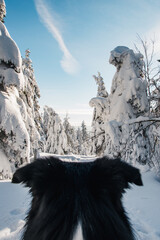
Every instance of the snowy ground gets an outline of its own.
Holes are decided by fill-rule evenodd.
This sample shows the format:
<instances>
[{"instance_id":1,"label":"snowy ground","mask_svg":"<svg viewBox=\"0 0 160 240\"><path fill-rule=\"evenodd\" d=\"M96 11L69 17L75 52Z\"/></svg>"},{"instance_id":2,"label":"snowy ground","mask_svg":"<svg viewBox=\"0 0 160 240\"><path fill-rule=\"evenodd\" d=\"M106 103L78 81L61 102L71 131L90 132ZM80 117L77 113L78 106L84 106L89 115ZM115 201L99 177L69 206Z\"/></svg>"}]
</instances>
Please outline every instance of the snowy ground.
<instances>
[{"instance_id":1,"label":"snowy ground","mask_svg":"<svg viewBox=\"0 0 160 240\"><path fill-rule=\"evenodd\" d=\"M144 186L142 187L135 186L125 194L124 200L124 204L128 212L134 228L136 232L138 240L160 240L160 183L154 178L154 174L150 172L142 174ZM2 181L0 183L0 240L19 240L22 230L24 223L24 218L30 202L30 196L27 189L26 189L21 185L11 184L10 182ZM75 156L69 156L74 160L75 160ZM80 159L85 160L86 158ZM66 161L68 158L66 156Z\"/></svg>"}]
</instances>

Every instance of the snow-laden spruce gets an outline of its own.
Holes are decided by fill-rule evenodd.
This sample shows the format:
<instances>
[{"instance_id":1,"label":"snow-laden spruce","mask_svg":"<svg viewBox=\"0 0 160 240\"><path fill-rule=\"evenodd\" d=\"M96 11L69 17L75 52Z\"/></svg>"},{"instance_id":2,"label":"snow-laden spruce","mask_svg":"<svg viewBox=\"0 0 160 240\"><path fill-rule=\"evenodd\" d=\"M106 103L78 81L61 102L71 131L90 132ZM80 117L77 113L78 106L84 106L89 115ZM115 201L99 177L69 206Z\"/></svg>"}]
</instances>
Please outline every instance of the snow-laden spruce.
<instances>
[{"instance_id":1,"label":"snow-laden spruce","mask_svg":"<svg viewBox=\"0 0 160 240\"><path fill-rule=\"evenodd\" d=\"M21 164L29 162L30 155L33 154L33 149L38 149L38 141L40 140L40 136L39 131L41 131L40 124L40 119L38 101L37 99L40 97L39 90L35 79L33 70L29 56L27 52L22 65L22 59L20 51L18 47L8 32L1 19L0 24L0 147L1 151L0 154L4 160L0 162L0 170L3 174L3 178L8 178L10 169L8 166L9 162L11 165L12 171ZM0 9L5 4L4 1L0 1Z\"/></svg>"},{"instance_id":2,"label":"snow-laden spruce","mask_svg":"<svg viewBox=\"0 0 160 240\"><path fill-rule=\"evenodd\" d=\"M104 120L105 122L104 115L105 110L106 112L106 107L108 100L108 94L105 88L103 78L102 78L100 73L98 71L98 76L93 75L94 78L98 87L97 93L97 97L91 99L89 103L91 107L94 107L92 125L92 145L91 152L92 154L101 155L104 153L105 147L104 125Z\"/></svg>"},{"instance_id":3,"label":"snow-laden spruce","mask_svg":"<svg viewBox=\"0 0 160 240\"><path fill-rule=\"evenodd\" d=\"M110 57L109 62L114 65L117 69L112 81L111 94L108 101L111 103L107 107L107 111L106 115L108 120L112 120L116 119L118 121L122 121L125 119L135 118L146 113L148 113L149 109L149 105L147 96L146 91L146 81L144 81L142 77L143 59L143 55L135 53L130 49L126 47L122 47L118 46L111 53Z\"/></svg>"},{"instance_id":4,"label":"snow-laden spruce","mask_svg":"<svg viewBox=\"0 0 160 240\"><path fill-rule=\"evenodd\" d=\"M45 106L43 116L43 128L45 136L44 147L44 151L48 153L60 154L64 155L62 154L68 153L68 147L67 136L64 129L63 125L60 118L56 112L51 108L47 106Z\"/></svg>"},{"instance_id":5,"label":"snow-laden spruce","mask_svg":"<svg viewBox=\"0 0 160 240\"><path fill-rule=\"evenodd\" d=\"M27 120L27 114L25 105L21 98L19 93L24 90L25 80L22 71L22 61L20 52L16 44L10 36L6 28L2 22L0 22L0 76L0 147L3 154L7 157L9 161L18 164L18 165L29 161L30 143L29 139L29 135L25 124Z\"/></svg>"},{"instance_id":6,"label":"snow-laden spruce","mask_svg":"<svg viewBox=\"0 0 160 240\"><path fill-rule=\"evenodd\" d=\"M40 107L38 101L40 97L40 91L35 78L31 59L30 58L30 52L28 48L25 53L25 58L23 58L22 65L23 75L24 73L25 84L24 91L20 91L20 96L24 103L26 107L27 115L26 127L30 137L30 154L31 156L35 154L38 150L43 150L43 131L41 126L42 124L42 120L39 111Z\"/></svg>"},{"instance_id":7,"label":"snow-laden spruce","mask_svg":"<svg viewBox=\"0 0 160 240\"><path fill-rule=\"evenodd\" d=\"M157 119L150 118L149 111L149 102L148 102L146 81L143 78L143 56L139 53L137 54L127 47L120 46L111 51L109 62L115 66L117 70L113 78L110 96L105 97L99 96L92 99L91 98L90 105L95 108L93 119L93 130L96 131L95 139L93 145L95 153L108 155L114 157L120 157L126 161L135 165L140 164L146 164L150 167L156 167L157 171L160 167L160 141L159 137L160 127Z\"/></svg>"},{"instance_id":8,"label":"snow-laden spruce","mask_svg":"<svg viewBox=\"0 0 160 240\"><path fill-rule=\"evenodd\" d=\"M82 126L77 129L70 124L68 115L66 115L63 121L61 120L59 116L51 107L45 106L44 108L43 115L42 120L43 118L42 126L43 124L44 138L44 151L47 153L57 154L61 155L68 154L77 154L81 155L90 154L91 150L91 140L84 121L83 121L81 125Z\"/></svg>"},{"instance_id":9,"label":"snow-laden spruce","mask_svg":"<svg viewBox=\"0 0 160 240\"><path fill-rule=\"evenodd\" d=\"M75 148L76 148L77 154L84 155L89 155L91 154L92 144L92 139L90 135L90 133L87 129L87 127L85 123L85 121L82 121L81 127L78 127L77 131L76 132L76 136L78 137L76 137L78 144L78 148L76 145Z\"/></svg>"}]
</instances>

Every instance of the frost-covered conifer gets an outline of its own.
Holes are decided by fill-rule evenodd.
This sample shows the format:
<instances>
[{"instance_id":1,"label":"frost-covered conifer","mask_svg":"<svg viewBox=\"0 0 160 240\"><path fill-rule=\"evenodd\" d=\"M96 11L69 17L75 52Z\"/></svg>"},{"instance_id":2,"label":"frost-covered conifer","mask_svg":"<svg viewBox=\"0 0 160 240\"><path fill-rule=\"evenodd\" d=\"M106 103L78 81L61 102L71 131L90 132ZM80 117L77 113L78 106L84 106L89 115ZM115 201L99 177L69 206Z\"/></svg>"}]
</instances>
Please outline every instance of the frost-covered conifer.
<instances>
[{"instance_id":1,"label":"frost-covered conifer","mask_svg":"<svg viewBox=\"0 0 160 240\"><path fill-rule=\"evenodd\" d=\"M92 147L92 140L90 134L84 121L83 120L80 128L79 126L76 132L77 134L78 147L78 151L77 154L84 155L91 155L92 151L91 153Z\"/></svg>"},{"instance_id":2,"label":"frost-covered conifer","mask_svg":"<svg viewBox=\"0 0 160 240\"><path fill-rule=\"evenodd\" d=\"M130 49L126 47L116 47L111 53L110 59L110 63L116 66L117 70L114 77L112 81L111 93L109 97L108 102L106 106L105 117L105 129L106 147L105 154L110 155L114 157L118 156L129 162L136 164L136 162L142 164L146 164L149 149L148 140L145 136L145 131L144 131L146 123L144 124L141 122L136 123L138 116L141 120L141 117L147 117L149 113L149 104L146 91L147 87L146 82L142 79L143 57L140 53L136 54Z\"/></svg>"},{"instance_id":3,"label":"frost-covered conifer","mask_svg":"<svg viewBox=\"0 0 160 240\"><path fill-rule=\"evenodd\" d=\"M92 143L90 134L87 129L87 127L84 121L82 121L81 128L82 143L81 148L81 154L84 155L91 155L91 150L92 148L91 143Z\"/></svg>"},{"instance_id":4,"label":"frost-covered conifer","mask_svg":"<svg viewBox=\"0 0 160 240\"><path fill-rule=\"evenodd\" d=\"M105 140L104 127L104 123L105 119L104 119L106 107L108 99L108 94L105 88L103 79L100 74L99 72L97 78L95 75L93 76L98 86L97 95L97 97L91 99L89 105L94 108L93 112L92 129L92 136L91 134L92 140L92 153L98 155L102 155L104 152L104 144Z\"/></svg>"},{"instance_id":5,"label":"frost-covered conifer","mask_svg":"<svg viewBox=\"0 0 160 240\"><path fill-rule=\"evenodd\" d=\"M68 153L74 153L74 154L78 153L78 141L77 141L75 128L69 123L69 118L67 113L66 116L65 116L63 124L64 130L67 136L67 143L68 149Z\"/></svg>"},{"instance_id":6,"label":"frost-covered conifer","mask_svg":"<svg viewBox=\"0 0 160 240\"><path fill-rule=\"evenodd\" d=\"M5 1L4 0L0 0L0 21L4 23L4 18L6 15L6 8Z\"/></svg>"},{"instance_id":7,"label":"frost-covered conifer","mask_svg":"<svg viewBox=\"0 0 160 240\"><path fill-rule=\"evenodd\" d=\"M67 137L63 126L60 118L56 112L51 108L50 108L47 106L45 106L44 110L43 119L43 123L45 136L44 151L50 153L56 154L60 154L62 155L67 153L68 152Z\"/></svg>"},{"instance_id":8,"label":"frost-covered conifer","mask_svg":"<svg viewBox=\"0 0 160 240\"><path fill-rule=\"evenodd\" d=\"M112 120L123 121L124 119L128 119L135 118L142 115L148 115L149 109L149 104L146 92L147 92L147 85L146 81L142 79L143 61L143 56L139 53L134 53L131 49L122 46L118 46L112 51L110 57L109 62L114 65L117 69L112 81L111 93L109 97L109 100L107 108L107 116L108 120Z\"/></svg>"},{"instance_id":9,"label":"frost-covered conifer","mask_svg":"<svg viewBox=\"0 0 160 240\"><path fill-rule=\"evenodd\" d=\"M29 154L33 155L34 152L43 147L42 137L43 133L41 125L42 120L39 111L40 107L38 101L40 97L40 91L36 81L33 68L31 59L30 58L30 51L28 48L25 53L25 58L23 58L22 67L25 81L25 85L24 90L20 92L20 95L24 102L26 107L27 113L27 123L26 121L28 131L30 136L31 148L31 153Z\"/></svg>"},{"instance_id":10,"label":"frost-covered conifer","mask_svg":"<svg viewBox=\"0 0 160 240\"><path fill-rule=\"evenodd\" d=\"M82 135L82 141L84 142L88 140L88 136L87 129L86 125L84 121L82 121L81 127L82 131L81 129Z\"/></svg>"},{"instance_id":11,"label":"frost-covered conifer","mask_svg":"<svg viewBox=\"0 0 160 240\"><path fill-rule=\"evenodd\" d=\"M82 139L82 132L80 127L79 126L76 132L76 136L77 142L78 143L77 150L78 152L76 153L81 154L82 148L82 142L83 144Z\"/></svg>"},{"instance_id":12,"label":"frost-covered conifer","mask_svg":"<svg viewBox=\"0 0 160 240\"><path fill-rule=\"evenodd\" d=\"M4 24L0 21L0 33L1 31L0 40L0 148L4 159L8 162L8 161L14 163L11 165L16 167L25 162L29 162L30 148L30 141L28 132L26 127L27 115L26 107L24 102L20 96L20 92L24 91L25 85L25 81L22 70L22 60L20 52L16 44L11 37L8 32ZM1 169L2 168L0 164Z\"/></svg>"},{"instance_id":13,"label":"frost-covered conifer","mask_svg":"<svg viewBox=\"0 0 160 240\"><path fill-rule=\"evenodd\" d=\"M99 125L93 124L95 132L96 130L95 139L99 140L98 132L102 138L100 142L103 149L102 153L112 157L120 157L124 160L134 165L147 165L150 167L156 167L156 169L160 169L159 148L160 144L159 131L160 130L159 119L154 118L150 118L148 97L147 96L147 86L146 82L143 78L143 57L140 53L136 54L130 49L126 47L117 47L111 52L110 63L116 66L117 70L112 82L111 93L107 99L97 97L92 99L90 103L96 110L96 118L101 120L102 131L99 131ZM94 150L97 155L96 148Z\"/></svg>"},{"instance_id":14,"label":"frost-covered conifer","mask_svg":"<svg viewBox=\"0 0 160 240\"><path fill-rule=\"evenodd\" d=\"M95 80L97 85L98 85L97 97L102 97L107 98L108 96L108 94L105 87L103 79L100 73L101 72L98 72L98 76L93 75L93 76Z\"/></svg>"}]
</instances>

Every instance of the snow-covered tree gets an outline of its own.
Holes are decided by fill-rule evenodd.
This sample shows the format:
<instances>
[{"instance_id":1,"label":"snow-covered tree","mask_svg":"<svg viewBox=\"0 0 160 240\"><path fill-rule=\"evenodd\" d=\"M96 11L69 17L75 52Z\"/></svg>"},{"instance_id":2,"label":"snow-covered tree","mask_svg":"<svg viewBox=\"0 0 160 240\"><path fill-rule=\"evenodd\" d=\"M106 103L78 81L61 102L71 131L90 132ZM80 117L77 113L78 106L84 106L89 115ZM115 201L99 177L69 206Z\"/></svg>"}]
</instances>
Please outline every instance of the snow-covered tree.
<instances>
[{"instance_id":1,"label":"snow-covered tree","mask_svg":"<svg viewBox=\"0 0 160 240\"><path fill-rule=\"evenodd\" d=\"M111 53L110 59L110 63L114 65L117 69L112 81L111 93L109 99L109 103L107 109L108 120L116 119L118 121L123 121L124 119L128 119L135 118L142 115L148 115L149 109L149 104L146 92L147 90L147 85L146 81L142 79L143 62L143 58L142 54L138 53L134 53L130 48L120 46L115 48Z\"/></svg>"},{"instance_id":2,"label":"snow-covered tree","mask_svg":"<svg viewBox=\"0 0 160 240\"><path fill-rule=\"evenodd\" d=\"M82 132L80 127L79 126L76 132L76 137L78 146L77 144L77 153L80 154L81 154L82 150L82 142L83 144L82 137Z\"/></svg>"},{"instance_id":3,"label":"snow-covered tree","mask_svg":"<svg viewBox=\"0 0 160 240\"><path fill-rule=\"evenodd\" d=\"M74 153L74 154L78 153L78 141L77 141L75 128L72 126L71 125L69 122L69 117L67 113L66 115L63 122L64 131L65 131L67 138L68 153Z\"/></svg>"},{"instance_id":4,"label":"snow-covered tree","mask_svg":"<svg viewBox=\"0 0 160 240\"><path fill-rule=\"evenodd\" d=\"M31 153L29 154L33 155L35 151L36 151L41 148L43 148L43 142L41 138L42 138L43 133L41 125L42 120L39 111L40 107L38 101L40 97L40 91L35 78L34 71L30 57L30 52L28 48L25 53L25 58L23 58L22 67L25 80L25 86L24 90L20 92L20 96L23 100L25 104L27 112L27 129L29 133L30 137L31 147Z\"/></svg>"},{"instance_id":5,"label":"snow-covered tree","mask_svg":"<svg viewBox=\"0 0 160 240\"><path fill-rule=\"evenodd\" d=\"M16 44L11 37L8 32L4 24L0 22L0 77L0 148L3 153L4 158L7 161L13 162L15 166L17 166L25 162L29 162L30 148L30 141L28 132L26 127L27 115L26 107L23 101L20 96L20 92L24 90L25 86L25 81L22 70L22 60L20 52Z\"/></svg>"},{"instance_id":6,"label":"snow-covered tree","mask_svg":"<svg viewBox=\"0 0 160 240\"><path fill-rule=\"evenodd\" d=\"M4 23L4 18L6 15L6 8L5 1L4 0L0 0L0 21Z\"/></svg>"},{"instance_id":7,"label":"snow-covered tree","mask_svg":"<svg viewBox=\"0 0 160 240\"><path fill-rule=\"evenodd\" d=\"M81 129L82 135L82 141L84 142L88 140L88 135L87 128L85 122L86 121L82 121L81 127L82 131Z\"/></svg>"},{"instance_id":8,"label":"snow-covered tree","mask_svg":"<svg viewBox=\"0 0 160 240\"><path fill-rule=\"evenodd\" d=\"M67 137L66 133L65 133L63 125L60 118L56 112L51 108L47 106L45 106L44 110L43 119L43 123L45 136L44 151L49 153L60 154L62 155L67 153L68 152Z\"/></svg>"},{"instance_id":9,"label":"snow-covered tree","mask_svg":"<svg viewBox=\"0 0 160 240\"><path fill-rule=\"evenodd\" d=\"M43 129L45 136L44 151L47 152L57 154L81 154L82 146L82 132L80 128L76 131L74 127L70 124L68 115L65 116L63 123L58 115L53 109L46 106L44 109L43 118Z\"/></svg>"},{"instance_id":10,"label":"snow-covered tree","mask_svg":"<svg viewBox=\"0 0 160 240\"><path fill-rule=\"evenodd\" d=\"M19 167L22 163L28 163L30 160L30 155L33 155L33 149L38 149L38 141L40 138L39 132L40 128L40 119L38 102L37 98L39 98L39 90L35 80L31 59L30 61L29 56L29 50L26 51L26 56L22 62L22 58L19 49L14 41L11 37L1 19L0 24L0 94L0 154L2 161L0 161L0 172L3 172L4 177L7 176L9 171L14 171L15 167ZM5 2L0 0L1 18L5 16ZM10 166L10 169L7 167ZM5 173L7 170L7 174Z\"/></svg>"},{"instance_id":11,"label":"snow-covered tree","mask_svg":"<svg viewBox=\"0 0 160 240\"><path fill-rule=\"evenodd\" d=\"M140 53L140 51L139 49L140 48L143 54L144 58L143 76L147 83L147 94L148 96L151 116L155 117L159 117L160 115L160 61L157 57L155 53L155 40L150 40L152 41L143 40L138 34L138 38L140 42L140 46L139 48L135 44L136 51Z\"/></svg>"},{"instance_id":12,"label":"snow-covered tree","mask_svg":"<svg viewBox=\"0 0 160 240\"><path fill-rule=\"evenodd\" d=\"M102 97L107 98L108 96L108 92L106 90L103 79L100 73L101 72L98 72L98 76L93 75L94 79L95 79L96 83L98 86L97 97Z\"/></svg>"},{"instance_id":13,"label":"snow-covered tree","mask_svg":"<svg viewBox=\"0 0 160 240\"><path fill-rule=\"evenodd\" d=\"M105 119L104 118L105 114L104 113L106 109L106 105L108 100L108 94L105 88L103 79L100 74L98 71L98 77L94 76L96 75L93 76L98 86L97 95L97 97L91 99L89 105L94 108L93 112L92 129L92 135L91 133L92 141L92 153L95 154L100 155L104 153L104 144L105 140L104 127L104 123Z\"/></svg>"},{"instance_id":14,"label":"snow-covered tree","mask_svg":"<svg viewBox=\"0 0 160 240\"><path fill-rule=\"evenodd\" d=\"M125 160L134 164L138 163L143 164L149 163L150 159L149 158L151 151L148 135L148 130L149 130L147 121L145 121L149 114L149 102L147 96L147 86L146 82L143 78L143 57L140 53L136 54L132 50L125 47L116 47L111 53L110 59L110 63L117 67L117 71L113 79L112 84L111 93L109 97L109 102L106 109L108 114L106 114L105 134L106 138L106 147L105 154L114 156L119 156Z\"/></svg>"},{"instance_id":15,"label":"snow-covered tree","mask_svg":"<svg viewBox=\"0 0 160 240\"><path fill-rule=\"evenodd\" d=\"M91 155L91 150L92 148L91 143L92 143L90 134L84 121L82 121L81 127L78 127L77 132L78 150L77 148L78 152L77 153L81 155Z\"/></svg>"},{"instance_id":16,"label":"snow-covered tree","mask_svg":"<svg viewBox=\"0 0 160 240\"><path fill-rule=\"evenodd\" d=\"M160 169L160 160L158 156L159 152L160 139L158 133L160 128L159 119L153 118L150 117L149 107L149 103L147 95L147 84L143 76L143 57L140 53L136 54L130 49L126 47L117 47L111 52L110 61L117 69L112 82L111 93L107 99L97 97L90 100L90 105L96 108L96 112L101 120L102 130L98 132L104 138L100 141L103 148L102 154L108 155L112 157L121 157L122 159L135 165L139 164L144 165L146 164L151 167L155 167ZM98 142L98 134L97 132L97 138L95 133L95 138ZM99 124L96 129L95 125L95 130L99 130ZM96 149L95 152L97 155Z\"/></svg>"}]
</instances>

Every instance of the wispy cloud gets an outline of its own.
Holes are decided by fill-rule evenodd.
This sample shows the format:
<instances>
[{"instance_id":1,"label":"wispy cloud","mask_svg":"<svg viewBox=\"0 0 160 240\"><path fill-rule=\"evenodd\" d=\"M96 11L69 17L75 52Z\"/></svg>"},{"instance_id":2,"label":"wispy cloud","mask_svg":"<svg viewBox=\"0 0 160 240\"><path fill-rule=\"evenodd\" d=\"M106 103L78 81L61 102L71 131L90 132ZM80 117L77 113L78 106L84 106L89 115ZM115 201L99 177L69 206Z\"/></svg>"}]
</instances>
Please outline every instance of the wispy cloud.
<instances>
[{"instance_id":1,"label":"wispy cloud","mask_svg":"<svg viewBox=\"0 0 160 240\"><path fill-rule=\"evenodd\" d=\"M62 36L59 30L56 25L55 21L52 14L51 15L51 11L49 8L46 4L44 0L34 0L36 8L37 11L43 23L48 30L52 35L54 39L58 42L60 48L63 53L63 57L61 61L61 65L65 72L72 74L76 73L79 69L79 65L77 61L72 55L66 46Z\"/></svg>"}]
</instances>

